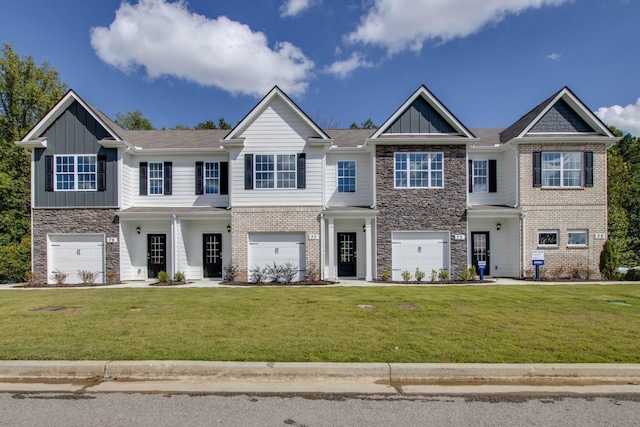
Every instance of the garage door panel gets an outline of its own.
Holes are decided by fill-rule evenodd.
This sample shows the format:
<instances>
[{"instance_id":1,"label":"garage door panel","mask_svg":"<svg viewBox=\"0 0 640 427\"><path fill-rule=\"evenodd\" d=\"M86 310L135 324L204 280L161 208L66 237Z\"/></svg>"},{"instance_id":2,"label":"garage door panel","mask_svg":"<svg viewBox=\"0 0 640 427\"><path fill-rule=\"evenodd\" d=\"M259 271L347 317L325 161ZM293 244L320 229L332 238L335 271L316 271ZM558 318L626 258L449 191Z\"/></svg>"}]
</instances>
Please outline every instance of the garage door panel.
<instances>
[{"instance_id":1,"label":"garage door panel","mask_svg":"<svg viewBox=\"0 0 640 427\"><path fill-rule=\"evenodd\" d=\"M274 265L283 265L289 263L297 267L298 273L294 280L304 280L305 252L305 235L301 233L252 233L249 237L249 268L259 267L262 268Z\"/></svg>"},{"instance_id":2,"label":"garage door panel","mask_svg":"<svg viewBox=\"0 0 640 427\"><path fill-rule=\"evenodd\" d=\"M402 272L406 270L413 275L417 267L428 275L434 270L438 271L442 269L448 270L449 237L448 233L438 232L393 232L392 237L392 280L402 280Z\"/></svg>"},{"instance_id":3,"label":"garage door panel","mask_svg":"<svg viewBox=\"0 0 640 427\"><path fill-rule=\"evenodd\" d=\"M104 282L104 236L99 234L95 235L82 235L67 234L63 235L49 235L49 258L48 283L56 283L51 277L54 272L62 272L68 275L65 283L83 283L77 271L88 271L97 273L95 282L99 283Z\"/></svg>"}]
</instances>

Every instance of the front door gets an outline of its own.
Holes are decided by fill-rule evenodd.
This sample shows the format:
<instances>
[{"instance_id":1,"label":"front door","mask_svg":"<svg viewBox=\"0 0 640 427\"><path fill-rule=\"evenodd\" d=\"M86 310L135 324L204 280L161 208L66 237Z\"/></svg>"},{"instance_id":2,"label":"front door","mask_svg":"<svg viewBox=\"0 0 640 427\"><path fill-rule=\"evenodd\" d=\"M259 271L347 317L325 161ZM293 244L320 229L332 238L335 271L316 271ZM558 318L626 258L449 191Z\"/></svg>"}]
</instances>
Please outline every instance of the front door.
<instances>
[{"instance_id":1,"label":"front door","mask_svg":"<svg viewBox=\"0 0 640 427\"><path fill-rule=\"evenodd\" d=\"M472 263L475 267L477 272L479 273L479 267L478 262L483 261L486 263L485 272L486 275L490 275L491 270L490 267L490 255L489 236L489 232L471 232L471 239Z\"/></svg>"},{"instance_id":2,"label":"front door","mask_svg":"<svg viewBox=\"0 0 640 427\"><path fill-rule=\"evenodd\" d=\"M222 234L203 234L203 276L206 278L215 278L222 277Z\"/></svg>"},{"instance_id":3,"label":"front door","mask_svg":"<svg viewBox=\"0 0 640 427\"><path fill-rule=\"evenodd\" d=\"M149 234L147 240L148 275L149 278L156 278L160 271L167 271L166 266L166 234Z\"/></svg>"},{"instance_id":4,"label":"front door","mask_svg":"<svg viewBox=\"0 0 640 427\"><path fill-rule=\"evenodd\" d=\"M337 233L338 247L338 276L347 277L352 277L357 275L356 252L356 233Z\"/></svg>"}]
</instances>

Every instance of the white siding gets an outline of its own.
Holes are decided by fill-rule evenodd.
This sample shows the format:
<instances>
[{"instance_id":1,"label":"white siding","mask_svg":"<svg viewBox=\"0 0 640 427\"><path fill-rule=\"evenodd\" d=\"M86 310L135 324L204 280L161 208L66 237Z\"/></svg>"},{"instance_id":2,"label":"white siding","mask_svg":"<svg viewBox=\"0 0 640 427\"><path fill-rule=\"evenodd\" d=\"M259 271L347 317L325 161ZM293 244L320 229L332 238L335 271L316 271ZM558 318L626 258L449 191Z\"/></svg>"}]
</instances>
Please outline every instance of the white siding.
<instances>
[{"instance_id":1,"label":"white siding","mask_svg":"<svg viewBox=\"0 0 640 427\"><path fill-rule=\"evenodd\" d=\"M509 148L504 154L503 166L505 179L504 187L505 197L505 204L508 206L515 206L518 204L517 195L517 190L520 178L517 172L517 153L515 148Z\"/></svg>"},{"instance_id":2,"label":"white siding","mask_svg":"<svg viewBox=\"0 0 640 427\"><path fill-rule=\"evenodd\" d=\"M469 194L469 203L472 205L492 205L496 206L505 204L505 190L508 180L513 178L506 176L505 171L503 154L498 152L493 152L489 153L469 153L469 160L487 160L496 159L496 168L497 192L491 193L479 193L473 192Z\"/></svg>"},{"instance_id":3,"label":"white siding","mask_svg":"<svg viewBox=\"0 0 640 427\"><path fill-rule=\"evenodd\" d=\"M134 181L134 170L132 164L133 160L131 155L128 153L123 153L122 158L122 168L120 188L122 200L122 209L124 210L133 206L133 199L134 189L137 182L137 174Z\"/></svg>"},{"instance_id":4,"label":"white siding","mask_svg":"<svg viewBox=\"0 0 640 427\"><path fill-rule=\"evenodd\" d=\"M167 272L173 274L173 269L171 253L172 242L171 237L171 221L152 221L144 220L138 221L133 220L129 221L121 221L120 228L121 228L120 263L121 281L134 280L147 280L147 234L166 234L167 256ZM135 229L139 225L141 229L141 234L137 234Z\"/></svg>"},{"instance_id":5,"label":"white siding","mask_svg":"<svg viewBox=\"0 0 640 427\"><path fill-rule=\"evenodd\" d=\"M229 263L231 258L231 234L227 231L226 227L230 224L229 220L204 221L200 220L181 220L181 231L178 241L178 270L183 272L187 280L198 280L203 278L203 234L208 233L220 233L222 236L222 253L223 267Z\"/></svg>"},{"instance_id":6,"label":"white siding","mask_svg":"<svg viewBox=\"0 0 640 427\"><path fill-rule=\"evenodd\" d=\"M498 219L473 219L469 221L468 251L469 257L469 265L471 265L471 232L475 231L484 232L489 231L490 264L491 262L490 270L484 273L495 277L519 277L519 263L520 245L519 218L500 218ZM497 222L501 224L501 230L496 230Z\"/></svg>"},{"instance_id":7,"label":"white siding","mask_svg":"<svg viewBox=\"0 0 640 427\"><path fill-rule=\"evenodd\" d=\"M371 154L367 153L357 154L347 154L329 153L326 159L325 178L326 198L328 206L369 206L373 205L373 178ZM356 161L356 193L339 193L337 185L337 161Z\"/></svg>"},{"instance_id":8,"label":"white siding","mask_svg":"<svg viewBox=\"0 0 640 427\"><path fill-rule=\"evenodd\" d=\"M133 191L133 206L140 207L156 207L160 206L167 207L207 207L211 206L218 207L228 207L229 195L195 195L195 165L196 161L211 162L218 162L227 161L227 157L223 155L204 154L200 155L179 156L175 155L137 155L133 160L133 183L131 187ZM139 195L139 162L168 162L172 162L172 195L149 195L143 196Z\"/></svg>"},{"instance_id":9,"label":"white siding","mask_svg":"<svg viewBox=\"0 0 640 427\"><path fill-rule=\"evenodd\" d=\"M233 205L322 205L323 179L322 173L324 158L323 152L321 148L310 147L306 142L309 137L317 137L314 131L280 99L276 99L237 137L244 138L244 146L242 150L233 150L231 154L232 185ZM244 190L244 154L295 154L306 152L306 189L262 189Z\"/></svg>"}]
</instances>

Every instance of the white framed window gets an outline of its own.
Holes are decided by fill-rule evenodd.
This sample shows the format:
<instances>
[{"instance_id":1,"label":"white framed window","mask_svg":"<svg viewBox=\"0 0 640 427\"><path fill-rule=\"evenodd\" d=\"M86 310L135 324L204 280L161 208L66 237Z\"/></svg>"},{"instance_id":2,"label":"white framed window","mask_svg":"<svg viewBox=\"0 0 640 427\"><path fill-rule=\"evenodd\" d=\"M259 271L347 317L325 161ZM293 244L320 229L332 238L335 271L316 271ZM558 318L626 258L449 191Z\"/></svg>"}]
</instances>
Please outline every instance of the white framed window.
<instances>
[{"instance_id":1,"label":"white framed window","mask_svg":"<svg viewBox=\"0 0 640 427\"><path fill-rule=\"evenodd\" d=\"M395 179L395 188L443 188L444 181L443 176L443 172L444 162L443 153L431 153L418 152L414 153L395 153L394 159Z\"/></svg>"},{"instance_id":2,"label":"white framed window","mask_svg":"<svg viewBox=\"0 0 640 427\"><path fill-rule=\"evenodd\" d=\"M97 155L56 155L54 158L54 173L55 191L97 191Z\"/></svg>"},{"instance_id":3,"label":"white framed window","mask_svg":"<svg viewBox=\"0 0 640 427\"><path fill-rule=\"evenodd\" d=\"M164 164L161 162L157 162L151 163L151 161L148 165L148 195L163 195L164 191L164 178L163 174Z\"/></svg>"},{"instance_id":4,"label":"white framed window","mask_svg":"<svg viewBox=\"0 0 640 427\"><path fill-rule=\"evenodd\" d=\"M583 153L579 152L541 152L541 167L542 187L578 187L582 186L582 161Z\"/></svg>"},{"instance_id":5,"label":"white framed window","mask_svg":"<svg viewBox=\"0 0 640 427\"><path fill-rule=\"evenodd\" d=\"M473 193L487 193L489 190L488 179L489 181L488 166L488 160L472 160L472 179Z\"/></svg>"},{"instance_id":6,"label":"white framed window","mask_svg":"<svg viewBox=\"0 0 640 427\"><path fill-rule=\"evenodd\" d=\"M559 234L558 230L538 230L538 246L559 246Z\"/></svg>"},{"instance_id":7,"label":"white framed window","mask_svg":"<svg viewBox=\"0 0 640 427\"><path fill-rule=\"evenodd\" d=\"M297 157L295 154L275 155L267 155L255 154L255 189L271 189L275 188L282 189L289 189L297 187Z\"/></svg>"},{"instance_id":8,"label":"white framed window","mask_svg":"<svg viewBox=\"0 0 640 427\"><path fill-rule=\"evenodd\" d=\"M337 185L339 193L356 193L356 161L337 161Z\"/></svg>"},{"instance_id":9,"label":"white framed window","mask_svg":"<svg viewBox=\"0 0 640 427\"><path fill-rule=\"evenodd\" d=\"M220 190L220 167L218 162L204 163L204 194L219 194Z\"/></svg>"},{"instance_id":10,"label":"white framed window","mask_svg":"<svg viewBox=\"0 0 640 427\"><path fill-rule=\"evenodd\" d=\"M574 229L572 230L568 230L567 237L567 246L588 246L588 230L584 229Z\"/></svg>"}]
</instances>

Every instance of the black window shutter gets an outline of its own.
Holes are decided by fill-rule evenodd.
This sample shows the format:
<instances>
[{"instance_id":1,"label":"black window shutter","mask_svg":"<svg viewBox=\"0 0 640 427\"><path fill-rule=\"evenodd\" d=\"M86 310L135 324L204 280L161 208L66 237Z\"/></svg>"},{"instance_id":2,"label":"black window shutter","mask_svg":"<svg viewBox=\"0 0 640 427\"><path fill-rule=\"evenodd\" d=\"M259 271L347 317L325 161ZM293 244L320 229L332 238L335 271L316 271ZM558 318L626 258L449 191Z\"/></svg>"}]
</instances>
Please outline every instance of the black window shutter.
<instances>
[{"instance_id":1,"label":"black window shutter","mask_svg":"<svg viewBox=\"0 0 640 427\"><path fill-rule=\"evenodd\" d=\"M219 170L220 176L220 195L228 195L229 179L229 162L220 162L220 172Z\"/></svg>"},{"instance_id":2,"label":"black window shutter","mask_svg":"<svg viewBox=\"0 0 640 427\"><path fill-rule=\"evenodd\" d=\"M97 158L97 191L101 191L101 192L106 190L106 155L99 155Z\"/></svg>"},{"instance_id":3,"label":"black window shutter","mask_svg":"<svg viewBox=\"0 0 640 427\"><path fill-rule=\"evenodd\" d=\"M253 188L253 154L245 154L244 159L244 163L245 163L244 167L245 189L249 190Z\"/></svg>"},{"instance_id":4,"label":"black window shutter","mask_svg":"<svg viewBox=\"0 0 640 427\"><path fill-rule=\"evenodd\" d=\"M302 189L306 188L306 153L299 153L297 160L297 188Z\"/></svg>"},{"instance_id":5,"label":"black window shutter","mask_svg":"<svg viewBox=\"0 0 640 427\"><path fill-rule=\"evenodd\" d=\"M497 162L494 158L494 160L489 160L488 163L488 181L489 193L493 193L497 192Z\"/></svg>"},{"instance_id":6,"label":"black window shutter","mask_svg":"<svg viewBox=\"0 0 640 427\"><path fill-rule=\"evenodd\" d=\"M593 187L594 182L593 177L593 152L584 152L584 182L585 187Z\"/></svg>"},{"instance_id":7,"label":"black window shutter","mask_svg":"<svg viewBox=\"0 0 640 427\"><path fill-rule=\"evenodd\" d=\"M204 173L203 162L196 162L195 165L195 193L196 195L200 195L204 193L203 176L204 176L203 171Z\"/></svg>"},{"instance_id":8,"label":"black window shutter","mask_svg":"<svg viewBox=\"0 0 640 427\"><path fill-rule=\"evenodd\" d=\"M172 162L164 162L164 195L171 195L172 193Z\"/></svg>"},{"instance_id":9,"label":"black window shutter","mask_svg":"<svg viewBox=\"0 0 640 427\"><path fill-rule=\"evenodd\" d=\"M147 195L147 179L148 163L146 162L140 162L139 167L139 194L142 195Z\"/></svg>"},{"instance_id":10,"label":"black window shutter","mask_svg":"<svg viewBox=\"0 0 640 427\"><path fill-rule=\"evenodd\" d=\"M541 152L533 152L533 187L540 187L542 186L541 171Z\"/></svg>"},{"instance_id":11,"label":"black window shutter","mask_svg":"<svg viewBox=\"0 0 640 427\"><path fill-rule=\"evenodd\" d=\"M49 155L50 156L45 156L45 191L49 192L54 190L54 160L53 156Z\"/></svg>"},{"instance_id":12,"label":"black window shutter","mask_svg":"<svg viewBox=\"0 0 640 427\"><path fill-rule=\"evenodd\" d=\"M473 192L473 160L468 160L468 192L471 193Z\"/></svg>"}]
</instances>

